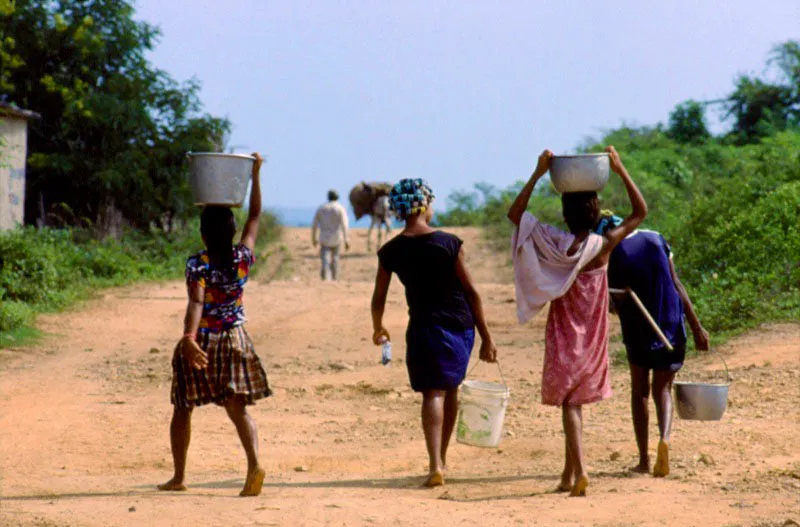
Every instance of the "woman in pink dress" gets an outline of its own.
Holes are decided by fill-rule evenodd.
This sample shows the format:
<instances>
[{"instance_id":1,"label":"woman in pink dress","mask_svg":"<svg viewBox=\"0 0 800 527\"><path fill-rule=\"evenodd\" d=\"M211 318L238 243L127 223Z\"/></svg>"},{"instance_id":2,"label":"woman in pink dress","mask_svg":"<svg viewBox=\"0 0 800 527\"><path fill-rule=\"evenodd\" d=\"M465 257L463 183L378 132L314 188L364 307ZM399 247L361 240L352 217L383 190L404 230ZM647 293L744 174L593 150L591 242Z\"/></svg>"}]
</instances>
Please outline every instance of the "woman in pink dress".
<instances>
[{"instance_id":1,"label":"woman in pink dress","mask_svg":"<svg viewBox=\"0 0 800 527\"><path fill-rule=\"evenodd\" d=\"M558 491L571 491L571 496L585 496L589 481L583 461L582 444L582 405L599 401L611 396L607 347L608 343L608 290L606 270L611 251L645 219L647 212L646 202L624 167L616 150L609 145L610 168L622 179L632 205L632 212L620 225L601 236L591 232L599 219L600 209L596 192L566 193L562 195L562 211L569 233L541 223L526 210L535 184L549 170L553 153L546 149L540 156L535 171L510 208L508 217L516 226L513 244L518 317L521 323L528 321L549 302L542 386L542 404L561 406L565 440L565 464Z\"/></svg>"}]
</instances>

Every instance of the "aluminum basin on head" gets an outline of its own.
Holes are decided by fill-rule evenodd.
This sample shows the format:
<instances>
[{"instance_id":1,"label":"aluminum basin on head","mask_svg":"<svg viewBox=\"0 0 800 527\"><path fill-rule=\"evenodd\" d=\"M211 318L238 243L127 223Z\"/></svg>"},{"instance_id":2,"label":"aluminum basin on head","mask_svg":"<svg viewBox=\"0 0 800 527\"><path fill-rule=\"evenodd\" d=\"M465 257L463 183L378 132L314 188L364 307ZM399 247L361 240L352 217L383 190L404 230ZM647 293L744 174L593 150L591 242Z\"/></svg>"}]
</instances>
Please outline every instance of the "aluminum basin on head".
<instances>
[{"instance_id":1,"label":"aluminum basin on head","mask_svg":"<svg viewBox=\"0 0 800 527\"><path fill-rule=\"evenodd\" d=\"M194 203L201 206L210 205L216 205L232 207L241 207L246 197L248 183L251 177L255 158L249 155L216 153L189 153L190 171L190 182Z\"/></svg>"},{"instance_id":2,"label":"aluminum basin on head","mask_svg":"<svg viewBox=\"0 0 800 527\"><path fill-rule=\"evenodd\" d=\"M556 191L561 193L595 191L601 190L608 183L610 167L609 155L604 153L578 155L554 156L551 161L550 172L551 181Z\"/></svg>"}]
</instances>

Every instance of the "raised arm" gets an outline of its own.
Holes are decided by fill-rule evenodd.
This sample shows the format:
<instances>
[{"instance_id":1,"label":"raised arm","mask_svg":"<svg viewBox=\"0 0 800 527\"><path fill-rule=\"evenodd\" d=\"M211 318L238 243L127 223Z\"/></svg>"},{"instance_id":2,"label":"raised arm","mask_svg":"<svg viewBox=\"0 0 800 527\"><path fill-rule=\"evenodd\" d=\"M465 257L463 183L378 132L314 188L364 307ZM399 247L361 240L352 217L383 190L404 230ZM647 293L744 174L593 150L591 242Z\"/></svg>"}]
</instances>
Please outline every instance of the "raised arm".
<instances>
[{"instance_id":1,"label":"raised arm","mask_svg":"<svg viewBox=\"0 0 800 527\"><path fill-rule=\"evenodd\" d=\"M537 166L530 178L513 203L507 215L510 221L515 225L519 225L522 217L527 208L531 195L538 180L549 170L551 161L554 154L549 150L544 150L542 154L539 156Z\"/></svg>"},{"instance_id":2,"label":"raised arm","mask_svg":"<svg viewBox=\"0 0 800 527\"><path fill-rule=\"evenodd\" d=\"M468 305L469 304L477 329L482 341L480 352L480 359L487 362L496 362L497 358L497 350L489 331L484 314L482 300L475 287L464 261L464 252L462 247L459 252L456 262L456 274L463 288Z\"/></svg>"},{"instance_id":3,"label":"raised arm","mask_svg":"<svg viewBox=\"0 0 800 527\"><path fill-rule=\"evenodd\" d=\"M709 334L703 327L699 319L694 310L693 305L682 283L679 279L672 260L670 257L670 269L674 284L683 304L685 314L694 338L695 348L699 351L709 351Z\"/></svg>"},{"instance_id":4,"label":"raised arm","mask_svg":"<svg viewBox=\"0 0 800 527\"><path fill-rule=\"evenodd\" d=\"M262 204L262 200L260 186L260 169L264 159L257 153L252 153L255 160L252 170L252 182L250 200L248 213L248 217L243 230L241 242L252 251L254 250L259 226L259 220Z\"/></svg>"},{"instance_id":5,"label":"raised arm","mask_svg":"<svg viewBox=\"0 0 800 527\"><path fill-rule=\"evenodd\" d=\"M607 240L601 252L595 259L604 257L610 254L615 247L641 224L647 215L648 211L647 205L643 196L631 178L623 164L618 153L613 146L609 146L605 149L609 154L611 170L620 176L626 189L632 207L632 211L623 221L620 225L615 228L610 230L606 235Z\"/></svg>"},{"instance_id":6,"label":"raised arm","mask_svg":"<svg viewBox=\"0 0 800 527\"><path fill-rule=\"evenodd\" d=\"M379 346L381 337L384 336L390 340L390 335L383 325L383 318L388 291L392 276L391 273L379 264L375 284L371 305L371 313L373 324L373 343Z\"/></svg>"}]
</instances>

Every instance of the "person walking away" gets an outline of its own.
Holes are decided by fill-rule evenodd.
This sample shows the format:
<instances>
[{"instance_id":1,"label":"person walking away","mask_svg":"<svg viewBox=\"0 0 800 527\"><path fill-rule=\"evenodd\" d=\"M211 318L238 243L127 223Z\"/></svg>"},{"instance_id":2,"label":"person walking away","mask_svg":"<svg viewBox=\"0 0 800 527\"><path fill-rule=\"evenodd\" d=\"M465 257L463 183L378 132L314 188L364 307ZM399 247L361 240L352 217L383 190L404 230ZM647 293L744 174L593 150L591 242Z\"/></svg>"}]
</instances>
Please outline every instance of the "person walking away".
<instances>
[{"instance_id":1,"label":"person walking away","mask_svg":"<svg viewBox=\"0 0 800 527\"><path fill-rule=\"evenodd\" d=\"M591 232L599 219L599 204L596 192L576 192L562 194L562 211L569 233L544 224L526 210L536 183L549 169L553 154L547 149L540 155L537 166L528 182L517 197L508 212L508 217L516 227L512 242L518 316L520 323L527 322L549 302L545 341L545 354L541 388L543 404L561 407L565 441L565 463L558 491L570 491L570 496L585 496L589 482L582 451L582 406L611 397L608 357L608 285L606 269L611 251L645 219L648 205L627 172L616 150L608 146L611 169L623 180L633 211L620 225L600 236Z\"/></svg>"},{"instance_id":2,"label":"person walking away","mask_svg":"<svg viewBox=\"0 0 800 527\"><path fill-rule=\"evenodd\" d=\"M651 390L650 373L652 369L652 395L655 403L660 437L653 472L654 477L666 477L669 473L669 445L673 411L671 390L674 377L684 363L687 338L684 323L686 318L691 329L696 350L705 351L709 350L709 336L699 320L688 294L679 279L674 266L671 247L659 232L641 229L629 234L611 253L608 270L609 288L630 289L638 296L673 348L669 350L656 334L629 295L612 295L612 302L621 324L623 338L631 373L631 403L633 426L639 453L639 462L631 471L645 474L650 472L650 460L648 452L649 398ZM620 224L623 220L606 211L594 231L601 235Z\"/></svg>"},{"instance_id":3,"label":"person walking away","mask_svg":"<svg viewBox=\"0 0 800 527\"><path fill-rule=\"evenodd\" d=\"M312 226L312 244L315 248L318 242L320 246L321 274L321 280L337 280L340 255L340 248L342 244L349 250L348 231L348 219L346 209L338 202L339 196L335 190L329 190L328 195L328 202L318 208L315 214ZM319 239L316 237L319 231Z\"/></svg>"},{"instance_id":4,"label":"person walking away","mask_svg":"<svg viewBox=\"0 0 800 527\"><path fill-rule=\"evenodd\" d=\"M259 463L257 429L255 422L245 408L257 400L271 395L266 374L256 353L251 339L244 326L243 290L255 258L253 253L258 231L261 202L259 174L263 159L256 153L252 173L252 184L248 217L239 244L233 244L236 226L232 211L227 207L207 206L202 210L200 230L206 249L190 257L186 265L186 278L189 299L184 320L184 335L176 347L172 361L171 401L173 405L173 414L170 426L170 439L175 475L167 482L157 487L164 491L184 491L186 459L190 441L192 412L195 407L213 403L224 407L235 427L247 456L247 474L240 496L256 496L260 494L265 474Z\"/></svg>"},{"instance_id":5,"label":"person walking away","mask_svg":"<svg viewBox=\"0 0 800 527\"><path fill-rule=\"evenodd\" d=\"M406 362L412 390L423 394L421 417L429 460L429 473L424 483L428 488L444 485L447 450L457 416L458 404L458 387L464 379L474 342L476 326L481 337L480 360L495 362L497 351L485 320L481 298L475 288L464 261L463 242L455 235L431 229L433 192L422 179L404 179L394 186L390 195L391 208L405 224L403 231L383 246L378 253L379 263L372 300L373 342L377 345L391 336L382 324L388 290L394 272L404 286L409 312L409 321L406 333Z\"/></svg>"}]
</instances>

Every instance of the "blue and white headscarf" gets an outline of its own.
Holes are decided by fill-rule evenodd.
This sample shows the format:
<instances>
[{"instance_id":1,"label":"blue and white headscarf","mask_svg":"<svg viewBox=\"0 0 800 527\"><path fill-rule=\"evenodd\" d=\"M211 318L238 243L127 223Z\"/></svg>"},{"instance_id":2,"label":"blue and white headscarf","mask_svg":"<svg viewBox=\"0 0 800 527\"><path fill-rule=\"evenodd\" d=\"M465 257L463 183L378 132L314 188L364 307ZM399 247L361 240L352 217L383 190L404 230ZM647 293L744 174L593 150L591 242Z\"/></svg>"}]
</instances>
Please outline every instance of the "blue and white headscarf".
<instances>
[{"instance_id":1,"label":"blue and white headscarf","mask_svg":"<svg viewBox=\"0 0 800 527\"><path fill-rule=\"evenodd\" d=\"M425 180L418 178L413 179L404 179L397 183L392 189L389 196L391 210L396 214L399 219L404 220L413 215L423 213L428 209L433 201L435 196Z\"/></svg>"},{"instance_id":2,"label":"blue and white headscarf","mask_svg":"<svg viewBox=\"0 0 800 527\"><path fill-rule=\"evenodd\" d=\"M599 221L594 229L594 233L604 236L608 231L619 226L623 221L623 219L613 214L613 212L609 210L603 210Z\"/></svg>"}]
</instances>

